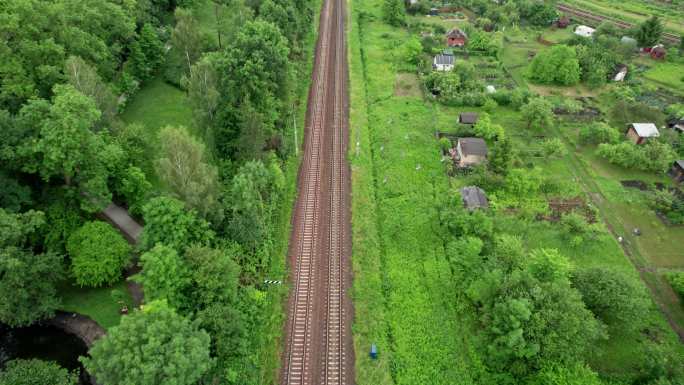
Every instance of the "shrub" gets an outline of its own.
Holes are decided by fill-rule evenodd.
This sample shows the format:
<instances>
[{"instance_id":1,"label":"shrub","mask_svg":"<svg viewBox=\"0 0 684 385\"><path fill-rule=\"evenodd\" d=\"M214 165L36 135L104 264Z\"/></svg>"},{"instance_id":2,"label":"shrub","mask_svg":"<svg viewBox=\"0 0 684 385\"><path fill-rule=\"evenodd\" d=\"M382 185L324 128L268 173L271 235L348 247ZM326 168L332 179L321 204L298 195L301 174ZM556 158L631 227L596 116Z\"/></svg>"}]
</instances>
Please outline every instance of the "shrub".
<instances>
[{"instance_id":1,"label":"shrub","mask_svg":"<svg viewBox=\"0 0 684 385\"><path fill-rule=\"evenodd\" d=\"M36 359L17 359L8 362L0 374L0 384L5 385L44 385L48 384L55 385L76 385L78 382L78 372L71 373L53 362L44 361Z\"/></svg>"},{"instance_id":2,"label":"shrub","mask_svg":"<svg viewBox=\"0 0 684 385\"><path fill-rule=\"evenodd\" d=\"M67 250L71 258L71 267L77 283L81 286L97 287L114 283L120 278L122 269L127 265L130 259L131 247L121 235L106 222L94 221L85 224L70 236L67 243Z\"/></svg>"},{"instance_id":3,"label":"shrub","mask_svg":"<svg viewBox=\"0 0 684 385\"><path fill-rule=\"evenodd\" d=\"M684 272L669 272L666 276L670 284L674 290L677 294L684 298Z\"/></svg>"},{"instance_id":4,"label":"shrub","mask_svg":"<svg viewBox=\"0 0 684 385\"><path fill-rule=\"evenodd\" d=\"M602 122L597 122L586 126L585 126L580 129L579 138L581 143L586 144L590 143L593 144L608 143L613 144L618 142L620 138L620 132L616 129Z\"/></svg>"}]
</instances>

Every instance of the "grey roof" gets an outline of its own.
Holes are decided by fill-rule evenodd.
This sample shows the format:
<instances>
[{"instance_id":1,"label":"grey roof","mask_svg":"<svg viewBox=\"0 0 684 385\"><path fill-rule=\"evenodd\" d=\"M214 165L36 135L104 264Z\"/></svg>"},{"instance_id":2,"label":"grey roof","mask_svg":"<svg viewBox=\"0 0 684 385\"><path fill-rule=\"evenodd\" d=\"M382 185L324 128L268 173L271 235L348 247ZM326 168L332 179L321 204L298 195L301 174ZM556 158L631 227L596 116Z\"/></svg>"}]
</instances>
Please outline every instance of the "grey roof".
<instances>
[{"instance_id":1,"label":"grey roof","mask_svg":"<svg viewBox=\"0 0 684 385\"><path fill-rule=\"evenodd\" d=\"M639 137L659 137L659 132L655 124L651 123L632 123L630 126L634 128L635 131Z\"/></svg>"},{"instance_id":2,"label":"grey roof","mask_svg":"<svg viewBox=\"0 0 684 385\"><path fill-rule=\"evenodd\" d=\"M444 54L440 54L435 56L434 60L434 64L437 65L453 65L454 61L454 56L452 55Z\"/></svg>"},{"instance_id":3,"label":"grey roof","mask_svg":"<svg viewBox=\"0 0 684 385\"><path fill-rule=\"evenodd\" d=\"M464 207L471 210L478 208L488 208L488 201L484 191L476 186L468 186L460 189L460 193L464 204Z\"/></svg>"},{"instance_id":4,"label":"grey roof","mask_svg":"<svg viewBox=\"0 0 684 385\"><path fill-rule=\"evenodd\" d=\"M473 112L464 112L459 115L459 122L465 124L474 124L477 122L478 118L478 114Z\"/></svg>"},{"instance_id":5,"label":"grey roof","mask_svg":"<svg viewBox=\"0 0 684 385\"><path fill-rule=\"evenodd\" d=\"M486 142L481 138L467 137L469 138L458 138L458 144L460 145L461 151L463 155L473 155L486 156L488 152Z\"/></svg>"},{"instance_id":6,"label":"grey roof","mask_svg":"<svg viewBox=\"0 0 684 385\"><path fill-rule=\"evenodd\" d=\"M684 170L684 160L677 160L676 159L675 164L678 166L682 169Z\"/></svg>"},{"instance_id":7,"label":"grey roof","mask_svg":"<svg viewBox=\"0 0 684 385\"><path fill-rule=\"evenodd\" d=\"M637 43L636 39L633 38L628 36L623 36L620 41L624 44L635 44Z\"/></svg>"}]
</instances>

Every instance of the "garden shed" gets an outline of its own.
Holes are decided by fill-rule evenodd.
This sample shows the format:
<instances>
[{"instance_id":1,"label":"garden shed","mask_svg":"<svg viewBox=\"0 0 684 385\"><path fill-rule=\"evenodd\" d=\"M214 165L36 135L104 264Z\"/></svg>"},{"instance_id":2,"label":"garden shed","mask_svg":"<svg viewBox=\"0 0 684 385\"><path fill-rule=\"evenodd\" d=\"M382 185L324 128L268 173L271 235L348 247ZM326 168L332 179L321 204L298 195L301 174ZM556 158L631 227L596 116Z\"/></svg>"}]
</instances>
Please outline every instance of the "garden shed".
<instances>
[{"instance_id":1,"label":"garden shed","mask_svg":"<svg viewBox=\"0 0 684 385\"><path fill-rule=\"evenodd\" d=\"M665 58L667 53L667 51L663 45L659 44L651 48L650 53L650 54L653 59L660 60Z\"/></svg>"},{"instance_id":2,"label":"garden shed","mask_svg":"<svg viewBox=\"0 0 684 385\"><path fill-rule=\"evenodd\" d=\"M439 71L450 71L453 69L455 60L454 56L450 54L446 54L442 53L435 56L433 62L433 69Z\"/></svg>"},{"instance_id":3,"label":"garden shed","mask_svg":"<svg viewBox=\"0 0 684 385\"><path fill-rule=\"evenodd\" d=\"M557 27L562 29L566 28L570 25L571 21L569 17L567 15L563 15L556 21L556 25Z\"/></svg>"},{"instance_id":4,"label":"garden shed","mask_svg":"<svg viewBox=\"0 0 684 385\"><path fill-rule=\"evenodd\" d=\"M676 182L680 182L684 181L684 160L678 160L674 162L672 167L670 171L670 174L672 177Z\"/></svg>"},{"instance_id":5,"label":"garden shed","mask_svg":"<svg viewBox=\"0 0 684 385\"><path fill-rule=\"evenodd\" d=\"M488 201L485 192L480 188L476 186L468 186L460 189L460 192L464 206L467 209L471 211L482 208L488 208Z\"/></svg>"},{"instance_id":6,"label":"garden shed","mask_svg":"<svg viewBox=\"0 0 684 385\"><path fill-rule=\"evenodd\" d=\"M447 45L450 47L462 47L466 45L468 40L468 36L465 32L458 28L454 28L447 33Z\"/></svg>"},{"instance_id":7,"label":"garden shed","mask_svg":"<svg viewBox=\"0 0 684 385\"><path fill-rule=\"evenodd\" d=\"M459 122L460 124L473 125L477 122L478 118L479 117L477 113L471 112L464 112L459 114Z\"/></svg>"},{"instance_id":8,"label":"garden shed","mask_svg":"<svg viewBox=\"0 0 684 385\"><path fill-rule=\"evenodd\" d=\"M488 151L486 143L482 138L468 137L464 138L458 138L456 149L457 155L457 165L463 168L478 165L484 163L487 157Z\"/></svg>"},{"instance_id":9,"label":"garden shed","mask_svg":"<svg viewBox=\"0 0 684 385\"><path fill-rule=\"evenodd\" d=\"M641 144L645 142L648 138L657 137L659 136L659 132L655 124L651 123L633 123L628 125L626 135L629 140L636 144Z\"/></svg>"},{"instance_id":10,"label":"garden shed","mask_svg":"<svg viewBox=\"0 0 684 385\"><path fill-rule=\"evenodd\" d=\"M588 26L582 25L578 25L580 26L577 26L574 32L576 35L581 36L586 38L590 38L594 36L593 35L595 31L595 29Z\"/></svg>"},{"instance_id":11,"label":"garden shed","mask_svg":"<svg viewBox=\"0 0 684 385\"><path fill-rule=\"evenodd\" d=\"M668 126L674 130L680 133L684 133L684 116L677 118L673 118L669 120L668 121Z\"/></svg>"}]
</instances>

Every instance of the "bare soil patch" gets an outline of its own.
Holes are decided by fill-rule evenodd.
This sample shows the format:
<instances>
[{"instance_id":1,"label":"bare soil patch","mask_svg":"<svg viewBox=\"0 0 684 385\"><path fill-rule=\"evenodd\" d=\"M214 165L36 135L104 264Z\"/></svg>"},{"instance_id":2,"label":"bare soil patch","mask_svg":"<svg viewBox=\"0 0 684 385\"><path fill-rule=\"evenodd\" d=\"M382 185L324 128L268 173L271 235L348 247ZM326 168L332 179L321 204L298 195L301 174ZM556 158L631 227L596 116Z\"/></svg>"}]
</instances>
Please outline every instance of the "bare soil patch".
<instances>
[{"instance_id":1,"label":"bare soil patch","mask_svg":"<svg viewBox=\"0 0 684 385\"><path fill-rule=\"evenodd\" d=\"M405 97L420 97L421 95L420 83L418 78L415 74L407 73L399 73L396 78L394 88L394 96Z\"/></svg>"}]
</instances>

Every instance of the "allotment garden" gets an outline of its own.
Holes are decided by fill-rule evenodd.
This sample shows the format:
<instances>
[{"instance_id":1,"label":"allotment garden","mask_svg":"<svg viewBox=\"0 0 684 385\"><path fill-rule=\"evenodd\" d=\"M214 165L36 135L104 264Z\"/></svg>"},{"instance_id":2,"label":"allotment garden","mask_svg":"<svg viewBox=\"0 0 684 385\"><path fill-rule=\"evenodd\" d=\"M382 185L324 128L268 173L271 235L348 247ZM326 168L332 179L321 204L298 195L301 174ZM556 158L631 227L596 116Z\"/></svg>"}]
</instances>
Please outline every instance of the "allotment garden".
<instances>
[{"instance_id":1,"label":"allotment garden","mask_svg":"<svg viewBox=\"0 0 684 385\"><path fill-rule=\"evenodd\" d=\"M684 380L684 314L682 286L684 273L682 179L684 96L680 90L684 67L681 46L663 42L663 20L645 17L628 31L608 22L590 26L557 11L553 3L468 1L454 2L351 1L350 47L351 55L351 159L353 176L355 343L357 352L365 352L375 343L380 352L376 360L357 353L357 383L371 384L681 384Z\"/></svg>"}]
</instances>

